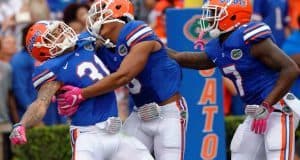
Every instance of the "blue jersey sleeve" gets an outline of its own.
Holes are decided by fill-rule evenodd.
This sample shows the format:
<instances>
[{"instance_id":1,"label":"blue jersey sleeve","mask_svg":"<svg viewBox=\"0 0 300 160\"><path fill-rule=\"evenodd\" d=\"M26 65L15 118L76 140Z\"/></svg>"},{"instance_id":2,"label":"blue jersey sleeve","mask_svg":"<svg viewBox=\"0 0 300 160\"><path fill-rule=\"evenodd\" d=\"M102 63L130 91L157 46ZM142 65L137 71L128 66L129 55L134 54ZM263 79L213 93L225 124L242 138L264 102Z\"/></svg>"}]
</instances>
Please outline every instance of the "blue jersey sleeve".
<instances>
[{"instance_id":1,"label":"blue jersey sleeve","mask_svg":"<svg viewBox=\"0 0 300 160\"><path fill-rule=\"evenodd\" d=\"M33 86L37 89L38 89L46 82L53 81L57 78L56 77L55 73L51 70L47 68L43 65L36 67L33 74L32 78Z\"/></svg>"},{"instance_id":2,"label":"blue jersey sleeve","mask_svg":"<svg viewBox=\"0 0 300 160\"><path fill-rule=\"evenodd\" d=\"M127 46L130 47L131 47L141 42L146 41L152 41L152 40L156 41L160 41L159 39L154 32L151 27L150 27L145 23L142 21L132 21L128 23L123 30L123 33L121 33L123 40L126 41Z\"/></svg>"},{"instance_id":3,"label":"blue jersey sleeve","mask_svg":"<svg viewBox=\"0 0 300 160\"><path fill-rule=\"evenodd\" d=\"M260 22L258 23L250 23L250 24L245 26L242 31L243 36L243 40L245 43L246 44L254 44L259 42L268 38L271 38L274 42L274 39L272 35L272 32L269 26L264 23Z\"/></svg>"}]
</instances>

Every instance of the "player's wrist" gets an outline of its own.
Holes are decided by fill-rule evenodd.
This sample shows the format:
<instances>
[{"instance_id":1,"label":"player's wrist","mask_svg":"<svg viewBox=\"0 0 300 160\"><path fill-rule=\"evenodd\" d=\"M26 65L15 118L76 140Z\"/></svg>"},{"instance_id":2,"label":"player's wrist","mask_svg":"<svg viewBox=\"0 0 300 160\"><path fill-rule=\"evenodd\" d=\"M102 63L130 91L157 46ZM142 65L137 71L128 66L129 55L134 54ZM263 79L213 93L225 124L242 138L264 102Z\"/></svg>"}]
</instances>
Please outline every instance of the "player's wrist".
<instances>
[{"instance_id":1,"label":"player's wrist","mask_svg":"<svg viewBox=\"0 0 300 160\"><path fill-rule=\"evenodd\" d=\"M15 129L13 128L21 127L25 129L24 125L20 122L13 124L12 128Z\"/></svg>"},{"instance_id":2,"label":"player's wrist","mask_svg":"<svg viewBox=\"0 0 300 160\"><path fill-rule=\"evenodd\" d=\"M266 108L269 112L272 112L274 109L271 104L267 101L263 101L261 104L262 106Z\"/></svg>"}]
</instances>

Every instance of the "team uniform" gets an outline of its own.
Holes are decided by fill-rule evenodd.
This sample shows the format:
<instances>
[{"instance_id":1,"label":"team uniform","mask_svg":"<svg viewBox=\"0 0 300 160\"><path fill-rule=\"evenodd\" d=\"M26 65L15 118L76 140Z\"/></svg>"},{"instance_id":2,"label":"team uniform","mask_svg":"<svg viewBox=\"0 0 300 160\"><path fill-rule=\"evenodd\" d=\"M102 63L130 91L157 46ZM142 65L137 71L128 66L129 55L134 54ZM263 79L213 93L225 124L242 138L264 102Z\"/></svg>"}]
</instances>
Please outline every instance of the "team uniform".
<instances>
[{"instance_id":1,"label":"team uniform","mask_svg":"<svg viewBox=\"0 0 300 160\"><path fill-rule=\"evenodd\" d=\"M181 79L181 70L179 65L173 60L169 58L164 47L149 56L147 63L144 68L127 86L136 106L131 114L126 121L123 127L125 132L136 137L144 143L151 151L155 150L155 158L158 160L168 160L183 159L184 147L185 143L186 117L184 116L187 111L186 104L183 98L180 100L161 106L156 105L178 93ZM98 54L111 71L116 71L125 57L130 51L131 47L141 42L148 41L157 41L163 45L151 28L141 21L131 21L126 23L120 32L120 35L116 43L116 53L112 54L107 52ZM152 114L155 107L158 111L158 114Z\"/></svg>"},{"instance_id":2,"label":"team uniform","mask_svg":"<svg viewBox=\"0 0 300 160\"><path fill-rule=\"evenodd\" d=\"M115 133L110 133L106 131L109 117L117 117L117 105L114 91L109 93L89 99L81 103L76 113L71 116L71 125L70 130L73 155L73 159L95 160L118 159L127 159L125 158L120 158L121 155L131 154L133 156L129 159L152 159L145 146L134 138L122 135L117 132ZM81 34L76 44L76 49L70 53L65 54L46 61L35 69L33 76L33 83L36 88L38 88L44 83L50 81L58 81L63 83L66 85L72 85L80 87L86 87L92 84L110 74L109 70L105 66L99 58L95 55L94 42L95 39L87 32Z\"/></svg>"},{"instance_id":3,"label":"team uniform","mask_svg":"<svg viewBox=\"0 0 300 160\"><path fill-rule=\"evenodd\" d=\"M219 38L211 40L206 46L206 52L209 57L221 71L223 75L233 81L238 92L244 102L248 105L254 104L258 105L262 103L271 91L275 85L280 73L270 69L251 55L250 50L253 45L269 38L273 39L270 27L263 23L259 22L251 22L241 26L231 33L231 34L224 42L220 42ZM265 159L272 160L276 159L285 160L292 159L294 152L293 144L295 136L294 135L295 130L298 119L289 108L285 105L282 100L273 106L276 109L271 114L268 121L268 127L265 134L257 134L251 131L251 123L253 119L249 115L237 129L231 143L232 159L235 160L257 160Z\"/></svg>"},{"instance_id":4,"label":"team uniform","mask_svg":"<svg viewBox=\"0 0 300 160\"><path fill-rule=\"evenodd\" d=\"M270 0L263 1L261 0L254 0L253 6L254 12L253 16L253 20L257 20L262 21L270 26L276 41L276 44L280 47L281 47L285 40L285 28L288 24L290 17L289 19L288 12L288 4L287 0L276 0L278 1Z\"/></svg>"}]
</instances>

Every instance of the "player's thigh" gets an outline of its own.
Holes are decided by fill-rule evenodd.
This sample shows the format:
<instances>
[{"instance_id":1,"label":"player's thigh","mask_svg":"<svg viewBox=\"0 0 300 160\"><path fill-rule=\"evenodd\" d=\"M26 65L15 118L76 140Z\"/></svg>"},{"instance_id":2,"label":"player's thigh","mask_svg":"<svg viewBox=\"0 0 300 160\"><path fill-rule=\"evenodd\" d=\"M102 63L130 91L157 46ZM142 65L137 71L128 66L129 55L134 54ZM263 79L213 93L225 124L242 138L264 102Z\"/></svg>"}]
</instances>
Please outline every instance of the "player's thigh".
<instances>
[{"instance_id":1,"label":"player's thigh","mask_svg":"<svg viewBox=\"0 0 300 160\"><path fill-rule=\"evenodd\" d=\"M265 155L264 140L263 135L259 134L255 134L255 133L251 131L251 127L252 119L253 118L247 117L242 124L240 124L236 130L232 139L230 147L231 151L231 159L234 160L256 160L265 159Z\"/></svg>"},{"instance_id":2,"label":"player's thigh","mask_svg":"<svg viewBox=\"0 0 300 160\"><path fill-rule=\"evenodd\" d=\"M160 120L162 121L159 124L159 133L155 136L154 141L154 148L155 156L157 160L166 160L179 159L183 159L183 157L185 146L186 127L186 123L184 119L177 117L171 117L173 118L168 117L164 117Z\"/></svg>"},{"instance_id":3,"label":"player's thigh","mask_svg":"<svg viewBox=\"0 0 300 160\"><path fill-rule=\"evenodd\" d=\"M84 159L89 160L98 159L102 160L104 158L100 156L99 157L95 157L95 147L97 144L98 143L94 140L97 140L97 138L95 134L84 133L80 133L78 130L75 130L71 131L72 150L72 157L76 159ZM101 150L98 150L97 153L102 152Z\"/></svg>"},{"instance_id":4,"label":"player's thigh","mask_svg":"<svg viewBox=\"0 0 300 160\"><path fill-rule=\"evenodd\" d=\"M132 112L128 118L126 120L122 128L122 133L124 133L131 136L135 137L145 145L148 149L149 150L153 150L153 140L152 136L148 135L151 133L148 134L144 132L147 132L143 129L145 128L147 124L143 123L138 116L136 112ZM142 126L143 125L145 126Z\"/></svg>"},{"instance_id":5,"label":"player's thigh","mask_svg":"<svg viewBox=\"0 0 300 160\"><path fill-rule=\"evenodd\" d=\"M295 122L296 124L293 114L288 115L284 113L277 112L273 112L270 117L268 123L268 127L267 131L265 135L265 147L267 155L267 159L269 160L276 159L280 159L285 156L285 159L293 159L294 153L295 128L296 127Z\"/></svg>"},{"instance_id":6,"label":"player's thigh","mask_svg":"<svg viewBox=\"0 0 300 160\"><path fill-rule=\"evenodd\" d=\"M74 160L105 160L101 157L95 158L94 154L92 152L88 151L76 151L75 155L73 156L75 157Z\"/></svg>"},{"instance_id":7,"label":"player's thigh","mask_svg":"<svg viewBox=\"0 0 300 160\"><path fill-rule=\"evenodd\" d=\"M118 149L113 155L112 159L110 160L154 160L149 151L144 144L137 139L137 138L130 136L120 134L119 137L120 137L120 141Z\"/></svg>"}]
</instances>

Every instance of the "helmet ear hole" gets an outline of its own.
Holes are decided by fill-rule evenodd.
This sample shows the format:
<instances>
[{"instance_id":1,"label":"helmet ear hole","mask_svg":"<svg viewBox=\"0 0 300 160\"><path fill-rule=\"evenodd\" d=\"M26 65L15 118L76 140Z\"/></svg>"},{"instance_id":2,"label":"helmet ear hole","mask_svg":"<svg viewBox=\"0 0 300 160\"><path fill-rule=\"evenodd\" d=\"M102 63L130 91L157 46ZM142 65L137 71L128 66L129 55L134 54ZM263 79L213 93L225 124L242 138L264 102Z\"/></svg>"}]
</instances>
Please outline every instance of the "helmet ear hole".
<instances>
[{"instance_id":1,"label":"helmet ear hole","mask_svg":"<svg viewBox=\"0 0 300 160\"><path fill-rule=\"evenodd\" d=\"M46 56L46 53L42 52L40 52L40 56L42 57Z\"/></svg>"},{"instance_id":2,"label":"helmet ear hole","mask_svg":"<svg viewBox=\"0 0 300 160\"><path fill-rule=\"evenodd\" d=\"M230 17L230 20L235 21L236 19L236 15L234 15Z\"/></svg>"},{"instance_id":3,"label":"helmet ear hole","mask_svg":"<svg viewBox=\"0 0 300 160\"><path fill-rule=\"evenodd\" d=\"M115 7L117 10L121 9L122 6L120 5L116 5L116 7Z\"/></svg>"}]
</instances>

